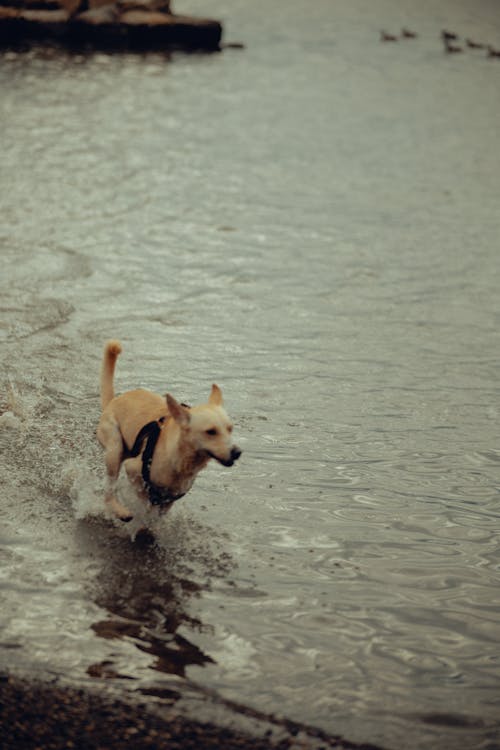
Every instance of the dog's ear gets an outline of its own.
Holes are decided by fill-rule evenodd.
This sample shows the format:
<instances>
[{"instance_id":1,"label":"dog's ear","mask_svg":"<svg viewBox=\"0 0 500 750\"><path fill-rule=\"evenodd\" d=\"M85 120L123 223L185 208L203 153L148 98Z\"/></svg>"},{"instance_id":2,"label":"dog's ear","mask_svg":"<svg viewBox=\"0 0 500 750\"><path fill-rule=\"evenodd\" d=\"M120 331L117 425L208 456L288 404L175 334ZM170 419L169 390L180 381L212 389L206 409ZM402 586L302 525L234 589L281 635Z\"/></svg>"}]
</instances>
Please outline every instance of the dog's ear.
<instances>
[{"instance_id":1,"label":"dog's ear","mask_svg":"<svg viewBox=\"0 0 500 750\"><path fill-rule=\"evenodd\" d=\"M174 420L180 424L188 424L190 420L190 416L189 411L180 404L177 401L174 397L169 394L166 394L166 399L169 411Z\"/></svg>"},{"instance_id":2,"label":"dog's ear","mask_svg":"<svg viewBox=\"0 0 500 750\"><path fill-rule=\"evenodd\" d=\"M223 403L223 399L221 389L215 384L213 384L209 398L208 403L213 406L221 406Z\"/></svg>"}]
</instances>

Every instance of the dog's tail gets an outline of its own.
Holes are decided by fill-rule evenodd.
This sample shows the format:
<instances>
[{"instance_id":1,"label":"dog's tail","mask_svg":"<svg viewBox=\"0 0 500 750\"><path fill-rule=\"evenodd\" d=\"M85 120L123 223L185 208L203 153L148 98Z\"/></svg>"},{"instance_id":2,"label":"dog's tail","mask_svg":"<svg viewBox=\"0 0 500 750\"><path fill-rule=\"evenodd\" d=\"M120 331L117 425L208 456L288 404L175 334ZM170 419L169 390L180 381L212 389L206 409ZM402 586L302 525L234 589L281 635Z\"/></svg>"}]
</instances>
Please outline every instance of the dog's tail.
<instances>
[{"instance_id":1,"label":"dog's tail","mask_svg":"<svg viewBox=\"0 0 500 750\"><path fill-rule=\"evenodd\" d=\"M115 366L117 358L122 351L121 343L116 340L110 340L105 345L103 361L102 362L100 382L101 392L101 405L103 410L114 397L114 389L113 382Z\"/></svg>"}]
</instances>

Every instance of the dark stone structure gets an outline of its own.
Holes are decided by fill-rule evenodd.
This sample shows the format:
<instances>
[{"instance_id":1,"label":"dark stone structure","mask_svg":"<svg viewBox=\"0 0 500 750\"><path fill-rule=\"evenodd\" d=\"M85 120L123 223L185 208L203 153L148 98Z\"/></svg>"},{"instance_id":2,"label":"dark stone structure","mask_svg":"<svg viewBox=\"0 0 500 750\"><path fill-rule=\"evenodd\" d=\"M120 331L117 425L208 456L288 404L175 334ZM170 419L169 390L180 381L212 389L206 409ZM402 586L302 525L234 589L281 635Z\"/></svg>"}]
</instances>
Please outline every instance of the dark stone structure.
<instances>
[{"instance_id":1,"label":"dark stone structure","mask_svg":"<svg viewBox=\"0 0 500 750\"><path fill-rule=\"evenodd\" d=\"M215 51L220 49L222 27L218 21L177 15L172 12L170 0L64 0L0 0L0 47L17 47L36 42L55 42L74 49L135 50L158 50L181 49Z\"/></svg>"}]
</instances>

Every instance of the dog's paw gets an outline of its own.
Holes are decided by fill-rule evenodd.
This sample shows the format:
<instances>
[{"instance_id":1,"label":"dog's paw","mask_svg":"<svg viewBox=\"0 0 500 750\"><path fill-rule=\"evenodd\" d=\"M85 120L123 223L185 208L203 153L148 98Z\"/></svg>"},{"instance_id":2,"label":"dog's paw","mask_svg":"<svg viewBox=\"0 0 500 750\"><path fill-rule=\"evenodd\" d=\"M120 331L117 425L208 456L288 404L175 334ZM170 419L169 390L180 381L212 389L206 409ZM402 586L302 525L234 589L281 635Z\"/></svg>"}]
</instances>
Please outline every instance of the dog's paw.
<instances>
[{"instance_id":1,"label":"dog's paw","mask_svg":"<svg viewBox=\"0 0 500 750\"><path fill-rule=\"evenodd\" d=\"M137 532L134 538L134 542L141 547L149 547L156 544L156 539L154 533L148 529L142 526Z\"/></svg>"},{"instance_id":2,"label":"dog's paw","mask_svg":"<svg viewBox=\"0 0 500 750\"><path fill-rule=\"evenodd\" d=\"M115 495L111 494L106 497L106 501L109 509L116 518L126 523L130 522L134 517L132 512L125 506L121 503Z\"/></svg>"}]
</instances>

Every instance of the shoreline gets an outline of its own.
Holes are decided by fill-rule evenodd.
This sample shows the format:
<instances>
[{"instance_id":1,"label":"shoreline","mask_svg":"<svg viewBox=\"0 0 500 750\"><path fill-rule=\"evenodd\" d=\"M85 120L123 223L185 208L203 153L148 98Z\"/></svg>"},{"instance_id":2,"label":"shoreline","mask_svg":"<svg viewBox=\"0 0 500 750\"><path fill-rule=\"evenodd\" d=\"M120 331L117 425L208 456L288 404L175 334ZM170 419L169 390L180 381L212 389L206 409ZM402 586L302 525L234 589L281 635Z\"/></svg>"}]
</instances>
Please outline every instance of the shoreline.
<instances>
[{"instance_id":1,"label":"shoreline","mask_svg":"<svg viewBox=\"0 0 500 750\"><path fill-rule=\"evenodd\" d=\"M153 750L160 748L170 750L383 750L371 744L357 744L287 720L276 721L272 730L262 721L263 737L215 723L186 717L171 706L164 707L164 716L142 701L127 701L123 696L118 698L105 692L68 687L36 680L28 680L3 672L0 676L0 733L3 750L61 750L67 748L94 750Z\"/></svg>"}]
</instances>

